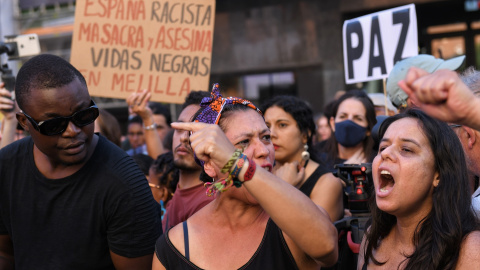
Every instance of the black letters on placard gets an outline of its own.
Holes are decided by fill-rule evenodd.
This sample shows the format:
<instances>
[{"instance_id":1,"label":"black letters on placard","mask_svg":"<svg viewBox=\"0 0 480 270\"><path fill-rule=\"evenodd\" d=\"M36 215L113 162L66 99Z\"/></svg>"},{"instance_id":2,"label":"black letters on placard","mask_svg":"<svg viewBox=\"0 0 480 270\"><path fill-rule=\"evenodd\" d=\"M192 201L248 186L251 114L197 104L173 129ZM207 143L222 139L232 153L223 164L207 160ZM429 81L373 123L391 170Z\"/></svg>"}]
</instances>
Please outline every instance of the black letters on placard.
<instances>
[{"instance_id":1,"label":"black letters on placard","mask_svg":"<svg viewBox=\"0 0 480 270\"><path fill-rule=\"evenodd\" d=\"M358 21L352 21L347 24L346 29L346 45L348 69L348 79L354 79L354 74L353 61L360 58L362 54L363 50L363 34L360 22ZM353 49L352 39L351 37L353 33L357 34L358 38L358 46Z\"/></svg>"},{"instance_id":2,"label":"black letters on placard","mask_svg":"<svg viewBox=\"0 0 480 270\"><path fill-rule=\"evenodd\" d=\"M372 19L371 25L370 46L369 59L368 76L372 76L373 68L380 67L381 69L381 74L386 74L385 58L384 55L382 42L378 16L373 16ZM379 54L378 56L374 56L375 39L378 43L378 50Z\"/></svg>"},{"instance_id":3,"label":"black letters on placard","mask_svg":"<svg viewBox=\"0 0 480 270\"><path fill-rule=\"evenodd\" d=\"M409 12L409 8L401 10L392 13L393 24L402 24L402 26L399 39L395 53L393 61L394 61L394 64L398 61L402 60L402 53L405 45L407 33L408 33L408 29L410 21Z\"/></svg>"}]
</instances>

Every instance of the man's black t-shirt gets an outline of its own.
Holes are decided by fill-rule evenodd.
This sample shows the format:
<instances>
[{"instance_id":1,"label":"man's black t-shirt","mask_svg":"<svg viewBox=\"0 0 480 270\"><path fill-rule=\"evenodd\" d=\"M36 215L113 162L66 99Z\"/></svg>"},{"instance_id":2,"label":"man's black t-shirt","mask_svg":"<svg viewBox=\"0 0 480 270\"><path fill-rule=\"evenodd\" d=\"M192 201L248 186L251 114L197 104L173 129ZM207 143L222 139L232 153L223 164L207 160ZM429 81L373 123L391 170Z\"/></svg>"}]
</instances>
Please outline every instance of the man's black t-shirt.
<instances>
[{"instance_id":1,"label":"man's black t-shirt","mask_svg":"<svg viewBox=\"0 0 480 270\"><path fill-rule=\"evenodd\" d=\"M155 242L161 233L161 225L158 204L154 200L144 175L131 158L122 150L101 136L92 156L82 168L71 176L54 180L45 178L36 167L33 156L33 140L29 137L11 144L0 151L0 234L8 234L13 242L16 269L114 269L109 251L125 257L138 257L154 253Z\"/></svg>"}]
</instances>

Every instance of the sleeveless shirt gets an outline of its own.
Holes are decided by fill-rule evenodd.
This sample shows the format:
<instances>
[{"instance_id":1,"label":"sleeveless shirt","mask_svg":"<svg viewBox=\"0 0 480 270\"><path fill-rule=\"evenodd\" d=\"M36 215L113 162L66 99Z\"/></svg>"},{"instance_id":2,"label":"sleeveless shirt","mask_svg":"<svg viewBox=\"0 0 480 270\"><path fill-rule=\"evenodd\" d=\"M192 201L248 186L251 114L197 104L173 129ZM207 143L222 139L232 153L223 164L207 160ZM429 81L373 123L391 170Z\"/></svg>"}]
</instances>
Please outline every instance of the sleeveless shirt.
<instances>
[{"instance_id":1,"label":"sleeveless shirt","mask_svg":"<svg viewBox=\"0 0 480 270\"><path fill-rule=\"evenodd\" d=\"M285 270L298 269L294 259L286 243L281 231L275 223L269 218L262 241L251 259L239 269L246 270L250 269L275 270ZM162 235L156 242L155 251L157 257L166 269L193 270L202 269L191 262L176 249L168 237L168 232Z\"/></svg>"}]
</instances>

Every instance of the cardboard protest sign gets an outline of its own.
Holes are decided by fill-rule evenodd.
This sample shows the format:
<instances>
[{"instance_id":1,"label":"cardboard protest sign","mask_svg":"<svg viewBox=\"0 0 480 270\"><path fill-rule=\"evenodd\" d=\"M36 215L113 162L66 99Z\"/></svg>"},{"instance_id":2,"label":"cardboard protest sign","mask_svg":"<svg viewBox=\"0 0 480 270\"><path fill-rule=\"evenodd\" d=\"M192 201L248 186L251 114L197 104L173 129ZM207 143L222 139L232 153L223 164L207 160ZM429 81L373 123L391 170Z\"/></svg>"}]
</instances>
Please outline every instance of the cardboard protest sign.
<instances>
[{"instance_id":1,"label":"cardboard protest sign","mask_svg":"<svg viewBox=\"0 0 480 270\"><path fill-rule=\"evenodd\" d=\"M345 21L343 25L343 51L344 57L345 79L347 84L374 80L386 78L396 62L405 58L418 55L418 42L416 14L414 5L410 4Z\"/></svg>"},{"instance_id":2,"label":"cardboard protest sign","mask_svg":"<svg viewBox=\"0 0 480 270\"><path fill-rule=\"evenodd\" d=\"M91 96L126 98L133 92L149 89L152 94L152 100L173 103L183 103L186 95L192 90L209 90L209 82L215 10L215 0L172 0L164 1L142 0L85 0L76 2L75 20L72 43L71 62L86 78Z\"/></svg>"}]
</instances>

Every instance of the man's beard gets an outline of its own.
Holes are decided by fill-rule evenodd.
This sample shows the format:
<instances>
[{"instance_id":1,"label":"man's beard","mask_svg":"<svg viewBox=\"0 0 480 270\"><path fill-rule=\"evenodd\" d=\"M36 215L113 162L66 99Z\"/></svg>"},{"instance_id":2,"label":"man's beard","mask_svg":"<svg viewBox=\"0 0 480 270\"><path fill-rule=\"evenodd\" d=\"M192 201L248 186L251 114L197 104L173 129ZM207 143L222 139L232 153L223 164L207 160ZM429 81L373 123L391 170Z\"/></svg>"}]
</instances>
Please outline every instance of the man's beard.
<instances>
[{"instance_id":1,"label":"man's beard","mask_svg":"<svg viewBox=\"0 0 480 270\"><path fill-rule=\"evenodd\" d=\"M201 168L195 161L189 162L182 159L175 159L174 162L174 166L180 170L194 172L192 171L197 171L201 170Z\"/></svg>"}]
</instances>

